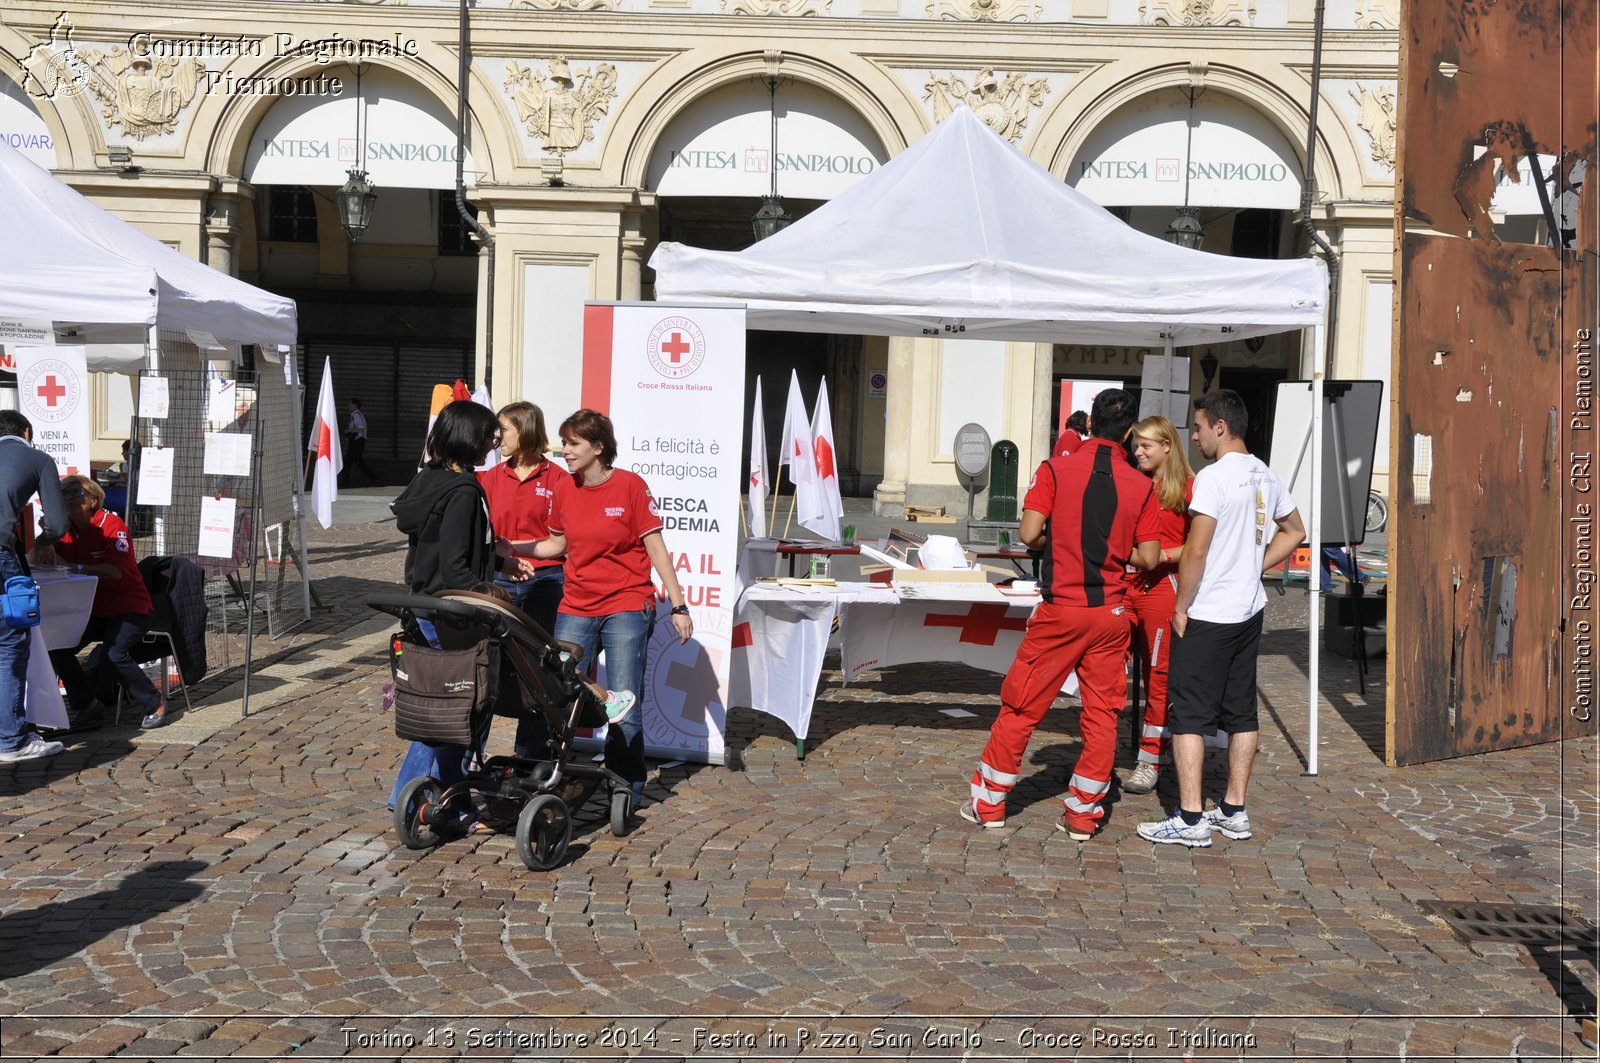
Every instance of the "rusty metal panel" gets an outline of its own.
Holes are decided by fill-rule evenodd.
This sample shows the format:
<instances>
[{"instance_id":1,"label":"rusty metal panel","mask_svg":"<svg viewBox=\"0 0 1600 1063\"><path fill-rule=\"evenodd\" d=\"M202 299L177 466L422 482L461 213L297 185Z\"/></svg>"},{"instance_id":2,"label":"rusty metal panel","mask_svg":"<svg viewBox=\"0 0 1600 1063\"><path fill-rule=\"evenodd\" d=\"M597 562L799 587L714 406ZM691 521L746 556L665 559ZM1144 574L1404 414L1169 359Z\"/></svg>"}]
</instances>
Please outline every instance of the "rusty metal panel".
<instances>
[{"instance_id":1,"label":"rusty metal panel","mask_svg":"<svg viewBox=\"0 0 1600 1063\"><path fill-rule=\"evenodd\" d=\"M1407 4L1403 21L1397 187L1400 206L1394 370L1388 760L1399 765L1594 733L1593 644L1600 623L1580 589L1594 586L1594 530L1584 515L1600 519L1593 469L1592 364L1587 346L1600 308L1594 254L1600 247L1596 129L1600 121L1600 75L1596 63L1597 5L1591 0L1432 0ZM1535 182L1552 247L1502 243L1487 208L1501 174Z\"/></svg>"},{"instance_id":2,"label":"rusty metal panel","mask_svg":"<svg viewBox=\"0 0 1600 1063\"><path fill-rule=\"evenodd\" d=\"M1562 342L1553 308L1562 304L1560 254L1550 249L1411 235L1403 243L1402 273L1413 280L1404 289L1396 386L1406 396L1398 422L1399 468L1411 474L1395 484L1390 597L1394 685L1391 760L1404 764L1545 741L1559 736L1560 712L1550 688L1559 670L1560 609L1562 486L1568 472L1560 454L1563 432L1555 399L1562 382Z\"/></svg>"}]
</instances>

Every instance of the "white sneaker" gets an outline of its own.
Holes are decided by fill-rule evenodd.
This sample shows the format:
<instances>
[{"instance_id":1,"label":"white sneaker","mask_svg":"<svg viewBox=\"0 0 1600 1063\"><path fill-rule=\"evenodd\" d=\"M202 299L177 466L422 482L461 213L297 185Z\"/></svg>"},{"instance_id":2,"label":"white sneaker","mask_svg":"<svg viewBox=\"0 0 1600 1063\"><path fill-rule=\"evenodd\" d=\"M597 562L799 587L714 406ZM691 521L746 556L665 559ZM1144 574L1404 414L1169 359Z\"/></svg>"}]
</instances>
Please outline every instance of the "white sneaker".
<instances>
[{"instance_id":1,"label":"white sneaker","mask_svg":"<svg viewBox=\"0 0 1600 1063\"><path fill-rule=\"evenodd\" d=\"M959 813L963 819L984 829L1000 829L1006 827L1006 821L1004 817L992 820L983 820L979 818L973 803L970 799L961 806Z\"/></svg>"},{"instance_id":2,"label":"white sneaker","mask_svg":"<svg viewBox=\"0 0 1600 1063\"><path fill-rule=\"evenodd\" d=\"M1177 844L1189 847L1211 847L1211 823L1203 815L1200 822L1192 826L1186 823L1180 814L1175 813L1169 818L1161 821L1140 823L1136 829L1139 836L1145 840L1159 844Z\"/></svg>"},{"instance_id":3,"label":"white sneaker","mask_svg":"<svg viewBox=\"0 0 1600 1063\"><path fill-rule=\"evenodd\" d=\"M1246 811L1242 810L1231 816L1224 816L1220 808L1213 808L1206 811L1203 815L1204 820L1212 827L1229 839L1238 840L1247 840L1253 836Z\"/></svg>"},{"instance_id":4,"label":"white sneaker","mask_svg":"<svg viewBox=\"0 0 1600 1063\"><path fill-rule=\"evenodd\" d=\"M45 739L36 732L30 732L22 746L13 751L0 752L0 763L16 763L53 756L61 752L64 748L63 743Z\"/></svg>"},{"instance_id":5,"label":"white sneaker","mask_svg":"<svg viewBox=\"0 0 1600 1063\"><path fill-rule=\"evenodd\" d=\"M1139 763L1121 787L1123 791L1130 794L1139 795L1150 793L1155 787L1158 779L1158 770L1155 765L1147 763Z\"/></svg>"}]
</instances>

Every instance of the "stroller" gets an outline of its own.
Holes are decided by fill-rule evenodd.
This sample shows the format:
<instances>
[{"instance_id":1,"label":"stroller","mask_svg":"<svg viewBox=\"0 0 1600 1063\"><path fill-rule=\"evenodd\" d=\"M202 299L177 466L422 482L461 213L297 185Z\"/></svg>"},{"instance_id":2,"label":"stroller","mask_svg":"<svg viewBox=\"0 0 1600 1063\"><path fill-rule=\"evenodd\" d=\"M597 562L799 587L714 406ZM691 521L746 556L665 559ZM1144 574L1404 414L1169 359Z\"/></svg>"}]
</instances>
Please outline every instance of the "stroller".
<instances>
[{"instance_id":1,"label":"stroller","mask_svg":"<svg viewBox=\"0 0 1600 1063\"><path fill-rule=\"evenodd\" d=\"M578 727L601 727L607 723L603 705L583 681L579 671L580 647L557 642L522 611L489 595L466 591L443 591L437 596L386 594L369 596L367 605L400 619L402 627L390 640L390 658L395 687L395 734L402 739L466 747L470 752L465 780L448 787L432 777L415 778L400 791L394 810L395 830L408 849L427 849L464 834L474 818L500 830L514 825L518 853L530 869L543 872L557 867L565 857L571 838L571 810L582 806L603 783L608 787L611 831L621 837L629 830L632 796L630 784L601 765L572 761L573 734ZM531 713L544 721L549 736L543 757L485 756L485 746L494 715L520 719ZM432 622L441 649L434 649L417 627L418 618Z\"/></svg>"}]
</instances>

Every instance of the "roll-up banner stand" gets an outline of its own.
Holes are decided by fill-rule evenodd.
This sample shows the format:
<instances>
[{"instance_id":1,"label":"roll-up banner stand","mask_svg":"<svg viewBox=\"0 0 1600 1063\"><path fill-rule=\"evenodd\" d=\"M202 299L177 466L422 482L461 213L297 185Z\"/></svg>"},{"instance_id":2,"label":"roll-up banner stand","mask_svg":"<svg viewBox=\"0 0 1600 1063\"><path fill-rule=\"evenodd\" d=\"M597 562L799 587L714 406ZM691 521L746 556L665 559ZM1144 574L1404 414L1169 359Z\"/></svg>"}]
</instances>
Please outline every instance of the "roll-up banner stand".
<instances>
[{"instance_id":1,"label":"roll-up banner stand","mask_svg":"<svg viewBox=\"0 0 1600 1063\"><path fill-rule=\"evenodd\" d=\"M745 311L743 305L676 305L657 303L586 303L581 402L608 415L614 423L619 451L616 466L638 473L649 486L664 525L662 536L691 609L696 635L685 644L678 643L662 597L641 690L645 745L650 756L723 763L741 490L745 360Z\"/></svg>"}]
</instances>

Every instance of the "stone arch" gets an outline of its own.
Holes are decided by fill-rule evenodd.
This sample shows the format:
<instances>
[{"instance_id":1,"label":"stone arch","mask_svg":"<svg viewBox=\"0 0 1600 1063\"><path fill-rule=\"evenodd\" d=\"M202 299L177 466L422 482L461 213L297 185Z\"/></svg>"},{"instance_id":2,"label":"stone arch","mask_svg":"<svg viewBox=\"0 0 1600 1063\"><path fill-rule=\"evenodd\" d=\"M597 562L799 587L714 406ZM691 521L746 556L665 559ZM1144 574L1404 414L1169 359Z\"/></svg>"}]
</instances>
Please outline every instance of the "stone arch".
<instances>
[{"instance_id":1,"label":"stone arch","mask_svg":"<svg viewBox=\"0 0 1600 1063\"><path fill-rule=\"evenodd\" d=\"M251 138L264 117L283 97L272 95L257 96L230 94L214 118L195 117L195 127L211 130L204 146L204 168L211 173L242 176ZM504 110L494 105L486 109L494 118L486 121L483 107L471 107L469 98L469 150L478 173L473 185L493 182L497 159L515 159L507 153L510 139L504 126ZM365 66L378 67L415 83L453 116L457 106L456 82L423 59L373 57L362 61ZM248 71L229 71L240 77L277 78L314 77L331 69L300 57L283 57ZM471 75L478 100L493 99L493 91L473 68Z\"/></svg>"},{"instance_id":2,"label":"stone arch","mask_svg":"<svg viewBox=\"0 0 1600 1063\"><path fill-rule=\"evenodd\" d=\"M672 121L691 103L720 88L743 81L759 80L767 76L763 52L740 52L695 66L689 57L682 64L668 63L643 81L619 115L603 154L603 172L619 174L623 185L642 189L653 152ZM864 67L859 76L805 54L784 52L780 78L806 83L838 98L865 121L890 159L932 126L899 84L872 67Z\"/></svg>"},{"instance_id":3,"label":"stone arch","mask_svg":"<svg viewBox=\"0 0 1600 1063\"><path fill-rule=\"evenodd\" d=\"M1056 145L1043 164L1060 179L1067 180L1070 164L1095 130L1121 108L1157 91L1188 86L1188 63L1170 63L1142 71L1106 86L1092 75L1073 85L1041 126L1038 143ZM1206 90L1227 94L1261 115L1286 141L1303 171L1308 110L1267 77L1241 68L1212 65L1205 75ZM1343 121L1319 120L1315 174L1316 187L1326 199L1347 199L1364 184L1364 169ZM1324 99L1319 112L1324 116L1336 114ZM1282 67L1283 80L1292 83L1293 71Z\"/></svg>"}]
</instances>

